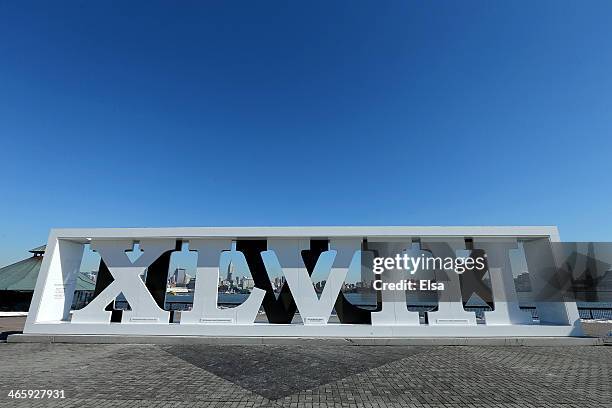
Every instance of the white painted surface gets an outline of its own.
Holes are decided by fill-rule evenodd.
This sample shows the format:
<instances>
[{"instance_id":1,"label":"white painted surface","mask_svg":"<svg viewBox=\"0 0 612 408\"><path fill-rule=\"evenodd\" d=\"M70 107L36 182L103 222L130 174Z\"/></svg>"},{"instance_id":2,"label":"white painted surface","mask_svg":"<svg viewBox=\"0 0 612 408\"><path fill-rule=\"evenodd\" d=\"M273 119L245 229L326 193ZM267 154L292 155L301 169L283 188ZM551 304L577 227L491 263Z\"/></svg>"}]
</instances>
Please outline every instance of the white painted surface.
<instances>
[{"instance_id":1,"label":"white painted surface","mask_svg":"<svg viewBox=\"0 0 612 408\"><path fill-rule=\"evenodd\" d=\"M515 286L509 253L509 251L518 248L517 240L513 238L483 239L477 237L474 241L474 247L478 249L482 249L486 251L491 284L495 306L495 310L485 313L486 325L493 325L518 324L528 325L532 324L532 318L530 313L520 310L517 292Z\"/></svg>"},{"instance_id":2,"label":"white painted surface","mask_svg":"<svg viewBox=\"0 0 612 408\"><path fill-rule=\"evenodd\" d=\"M406 302L406 291L382 291L381 295L382 299L382 307L380 311L372 313L372 325L376 326L393 325L411 325L416 326L420 325L418 312L412 312L408 310ZM402 253L411 247L412 243L410 236L402 240L396 240L392 242L373 242L368 245L368 249L372 249L377 251L379 257L387 257ZM396 283L409 278L409 271L403 270L399 270L394 268L383 273L381 278L383 283Z\"/></svg>"},{"instance_id":3,"label":"white painted surface","mask_svg":"<svg viewBox=\"0 0 612 408\"><path fill-rule=\"evenodd\" d=\"M35 334L96 334L153 335L217 336L240 337L261 336L284 337L340 337L344 338L357 337L492 337L533 337L566 336L576 335L575 328L571 326L544 326L498 325L491 326L481 325L474 326L458 325L436 326L373 326L346 324L308 325L293 325L259 323L247 325L193 325L169 324L171 325L114 323L107 325L60 322L37 324L24 333Z\"/></svg>"},{"instance_id":4,"label":"white painted surface","mask_svg":"<svg viewBox=\"0 0 612 408\"><path fill-rule=\"evenodd\" d=\"M168 324L170 313L162 309L158 306L141 278L147 268L160 256L165 252L175 248L175 240L167 239L143 239L139 241L142 253L133 263L125 252L133 249L133 240L91 240L91 249L98 252L106 264L114 280L84 308L73 312L72 322L109 324L111 319L111 311L105 311L106 306L116 298L122 292L132 310L122 312L122 323L138 323L155 322Z\"/></svg>"},{"instance_id":5,"label":"white painted surface","mask_svg":"<svg viewBox=\"0 0 612 408\"><path fill-rule=\"evenodd\" d=\"M573 317L547 325L520 324L512 305L500 305L505 312L500 318L491 318L495 324L476 325L474 312L463 311L458 277L444 272L448 289L440 294L439 311L430 314L430 325L420 325L417 313L407 312L405 305L394 304L392 315L387 311L375 318L374 325L329 324L328 320L335 300L352 262L359 258L360 240L397 242L406 247L412 237L417 237L437 256L455 256L456 250L463 248L463 237L484 238L500 237L521 238L542 238L546 241L557 241L559 237L555 227L270 227L236 228L218 228L57 229L50 232L48 250L42 265L24 332L42 334L115 334L138 335L343 337L427 337L566 336L579 334ZM240 238L266 238L270 252L264 255L266 268L281 268L293 293L300 315L306 324L283 325L253 322L263 298L263 291L256 289L244 304L228 311L217 308L216 282L219 272L220 252L231 248L231 241ZM169 313L159 308L139 276L162 253L175 247L176 240L190 241L190 249L198 249L197 289L192 312L184 312L181 324L168 323ZM74 312L71 322L67 312L72 301L69 283L78 270L84 244L90 242L108 266L115 281L84 309ZM330 239L330 250L317 265L317 273L328 277L323 293L318 299L298 250L308 249L310 239ZM124 313L122 323L110 323L110 313L103 308L122 291L133 309ZM505 260L493 274L496 294L509 291ZM125 253L135 241L139 242L144 253L132 263ZM571 305L564 304L557 307L571 314ZM244 258L232 253L236 262L244 262ZM453 243L444 250L443 241Z\"/></svg>"},{"instance_id":6,"label":"white painted surface","mask_svg":"<svg viewBox=\"0 0 612 408\"><path fill-rule=\"evenodd\" d=\"M196 274L196 289L194 295L192 311L181 312L181 324L249 324L254 322L265 294L264 290L255 287L245 302L237 307L221 309L217 305L218 295L217 287L221 270L227 270L230 261L248 271L248 267L244 255L240 252L232 250L232 241L228 239L196 239L190 241L190 251L197 251L198 255Z\"/></svg>"},{"instance_id":7,"label":"white painted surface","mask_svg":"<svg viewBox=\"0 0 612 408\"><path fill-rule=\"evenodd\" d=\"M429 325L471 325L475 326L477 324L475 312L470 312L463 309L462 298L459 275L453 271L441 270L435 270L436 281L445 283L445 290L439 292L438 297L438 311L429 313ZM448 258L446 257L455 258L457 255L457 251L465 250L465 242L462 238L424 238L421 242L422 249L430 251L435 257Z\"/></svg>"}]
</instances>

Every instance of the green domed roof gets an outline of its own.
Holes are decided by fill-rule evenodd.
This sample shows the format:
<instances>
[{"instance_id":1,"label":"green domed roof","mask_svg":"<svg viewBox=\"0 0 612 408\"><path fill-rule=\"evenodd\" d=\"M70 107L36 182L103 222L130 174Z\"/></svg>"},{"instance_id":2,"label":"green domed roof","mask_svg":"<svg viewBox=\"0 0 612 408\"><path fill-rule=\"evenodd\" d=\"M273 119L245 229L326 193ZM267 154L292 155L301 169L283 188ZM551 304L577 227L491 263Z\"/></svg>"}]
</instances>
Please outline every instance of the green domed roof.
<instances>
[{"instance_id":1,"label":"green domed roof","mask_svg":"<svg viewBox=\"0 0 612 408\"><path fill-rule=\"evenodd\" d=\"M8 290L13 291L33 291L35 287L37 278L42 264L45 245L29 250L34 256L4 267L0 269L0 291ZM83 273L78 273L76 290L93 291L96 283Z\"/></svg>"}]
</instances>

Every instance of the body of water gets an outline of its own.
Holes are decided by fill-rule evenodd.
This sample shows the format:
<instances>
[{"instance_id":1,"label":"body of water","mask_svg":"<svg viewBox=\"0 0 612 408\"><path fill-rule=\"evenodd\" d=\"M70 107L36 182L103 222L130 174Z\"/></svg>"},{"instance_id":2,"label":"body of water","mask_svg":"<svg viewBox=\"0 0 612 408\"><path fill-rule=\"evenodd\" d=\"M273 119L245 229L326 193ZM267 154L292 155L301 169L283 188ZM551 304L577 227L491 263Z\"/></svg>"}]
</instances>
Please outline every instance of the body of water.
<instances>
[{"instance_id":1,"label":"body of water","mask_svg":"<svg viewBox=\"0 0 612 408\"><path fill-rule=\"evenodd\" d=\"M366 293L343 293L348 301L355 305L371 306L375 307L377 303L376 293L372 292ZM234 294L218 293L218 303L223 304L241 304L248 298L249 294ZM612 308L612 300L604 296L603 301L593 302L577 302L578 307L591 308ZM193 294L177 295L172 295L168 294L166 297L166 303L193 303ZM407 299L407 303L411 305L427 305L434 304L438 301L435 294L420 300ZM521 305L532 306L531 296L531 292L518 292L519 302ZM481 304L475 302L470 306L481 306Z\"/></svg>"}]
</instances>

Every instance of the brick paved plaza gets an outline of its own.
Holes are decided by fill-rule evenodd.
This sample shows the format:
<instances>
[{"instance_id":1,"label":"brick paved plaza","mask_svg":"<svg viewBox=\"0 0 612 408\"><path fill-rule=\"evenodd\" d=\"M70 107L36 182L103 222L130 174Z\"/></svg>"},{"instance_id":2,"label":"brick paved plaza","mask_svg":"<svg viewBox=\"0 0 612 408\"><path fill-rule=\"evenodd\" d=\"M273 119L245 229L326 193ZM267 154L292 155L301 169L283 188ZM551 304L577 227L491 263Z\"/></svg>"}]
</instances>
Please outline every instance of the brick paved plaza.
<instances>
[{"instance_id":1,"label":"brick paved plaza","mask_svg":"<svg viewBox=\"0 0 612 408\"><path fill-rule=\"evenodd\" d=\"M183 346L67 344L27 344L1 343L0 347L1 407L69 406L74 407L199 407L481 407L612 407L612 347L532 347L414 346L262 345L258 346L210 345ZM10 389L65 389L66 400L8 400L7 395Z\"/></svg>"}]
</instances>

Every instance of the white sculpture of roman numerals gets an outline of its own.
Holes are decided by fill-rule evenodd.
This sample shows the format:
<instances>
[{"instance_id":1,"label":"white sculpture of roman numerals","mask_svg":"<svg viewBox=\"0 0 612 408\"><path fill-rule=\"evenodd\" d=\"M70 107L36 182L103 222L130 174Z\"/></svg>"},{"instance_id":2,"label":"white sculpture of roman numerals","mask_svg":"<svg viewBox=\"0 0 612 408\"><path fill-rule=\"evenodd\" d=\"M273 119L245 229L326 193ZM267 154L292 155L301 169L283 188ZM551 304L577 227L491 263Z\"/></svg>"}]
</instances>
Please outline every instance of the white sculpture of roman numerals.
<instances>
[{"instance_id":1,"label":"white sculpture of roman numerals","mask_svg":"<svg viewBox=\"0 0 612 408\"><path fill-rule=\"evenodd\" d=\"M268 244L268 250L261 253L263 261L269 276L282 273L286 279L304 324L327 324L339 292L346 277L348 268L332 268L336 254L335 250L323 252L317 260L313 275L328 275L327 279L320 299L317 295L310 277L301 257L301 251L310 249L309 240L291 239L269 239Z\"/></svg>"},{"instance_id":2,"label":"white sculpture of roman numerals","mask_svg":"<svg viewBox=\"0 0 612 408\"><path fill-rule=\"evenodd\" d=\"M536 297L536 304L541 324L566 325L570 325L575 327L574 335L582 335L582 330L580 322L580 318L575 300L565 300L563 292L561 291L552 289L551 283L556 277L558 265L556 263L555 252L551 242L548 238L539 238L522 241L523 246L533 292ZM553 297L551 299L547 299L546 293L551 293L551 288Z\"/></svg>"},{"instance_id":3,"label":"white sculpture of roman numerals","mask_svg":"<svg viewBox=\"0 0 612 408\"><path fill-rule=\"evenodd\" d=\"M459 275L453 270L436 269L434 272L438 282L443 282L445 286L444 290L439 292L438 297L438 311L434 312L428 312L429 322L430 325L477 325L476 317L474 312L465 311L463 307L461 289ZM447 258L455 258L457 250L465 250L465 242L463 237L459 238L423 238L421 241L422 249L430 251L434 257Z\"/></svg>"},{"instance_id":4,"label":"white sculpture of roman numerals","mask_svg":"<svg viewBox=\"0 0 612 408\"><path fill-rule=\"evenodd\" d=\"M420 325L419 313L408 311L407 304L406 292L402 290L383 290L381 294L382 300L382 310L372 313L372 325ZM374 240L368 241L368 248L377 252L377 256L382 257L394 257L398 254L401 254L411 247L411 239L407 237L394 242L389 239L385 239L384 242L377 242ZM381 278L384 283L397 283L409 278L409 271L393 268L382 273Z\"/></svg>"},{"instance_id":5,"label":"white sculpture of roman numerals","mask_svg":"<svg viewBox=\"0 0 612 408\"><path fill-rule=\"evenodd\" d=\"M531 314L520 310L510 259L510 251L519 247L516 238L474 238L474 248L485 250L493 295L494 306L494 310L485 312L485 320L487 325L524 324L533 324Z\"/></svg>"},{"instance_id":6,"label":"white sculpture of roman numerals","mask_svg":"<svg viewBox=\"0 0 612 408\"><path fill-rule=\"evenodd\" d=\"M131 262L125 251L133 249L133 240L95 240L91 242L91 249L98 252L108 268L114 280L111 284L107 287L84 308L73 313L72 322L89 323L110 323L111 312L103 309L122 292L131 307L131 311L124 311L122 317L122 323L158 323L169 324L169 312L162 309L158 306L140 277L151 264L165 252L174 249L176 244L176 239L153 239L140 241L140 247L143 252L137 260Z\"/></svg>"},{"instance_id":7,"label":"white sculpture of roman numerals","mask_svg":"<svg viewBox=\"0 0 612 408\"><path fill-rule=\"evenodd\" d=\"M236 307L223 309L218 308L218 285L220 270L226 270L230 262L234 263L237 270L248 271L248 266L243 253L231 249L232 241L227 239L202 239L189 241L190 250L198 252L198 256L196 276L196 284L192 311L182 312L180 324L195 324L199 323L210 324L250 324L254 322L266 292L255 287L244 303Z\"/></svg>"}]
</instances>

